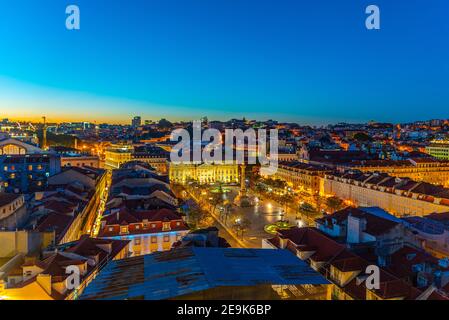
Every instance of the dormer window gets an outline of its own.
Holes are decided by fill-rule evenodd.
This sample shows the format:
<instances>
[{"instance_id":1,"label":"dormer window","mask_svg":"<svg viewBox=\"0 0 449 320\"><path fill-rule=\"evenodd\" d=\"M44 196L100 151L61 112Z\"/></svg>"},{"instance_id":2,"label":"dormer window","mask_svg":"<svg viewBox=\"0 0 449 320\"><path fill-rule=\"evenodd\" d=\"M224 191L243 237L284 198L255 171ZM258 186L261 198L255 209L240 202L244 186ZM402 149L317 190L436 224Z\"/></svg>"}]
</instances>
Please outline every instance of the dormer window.
<instances>
[{"instance_id":1,"label":"dormer window","mask_svg":"<svg viewBox=\"0 0 449 320\"><path fill-rule=\"evenodd\" d=\"M170 222L164 222L163 225L163 231L168 230L172 229L170 227Z\"/></svg>"},{"instance_id":2,"label":"dormer window","mask_svg":"<svg viewBox=\"0 0 449 320\"><path fill-rule=\"evenodd\" d=\"M120 228L120 232L123 233L121 234L128 233L128 226L123 226Z\"/></svg>"}]
</instances>

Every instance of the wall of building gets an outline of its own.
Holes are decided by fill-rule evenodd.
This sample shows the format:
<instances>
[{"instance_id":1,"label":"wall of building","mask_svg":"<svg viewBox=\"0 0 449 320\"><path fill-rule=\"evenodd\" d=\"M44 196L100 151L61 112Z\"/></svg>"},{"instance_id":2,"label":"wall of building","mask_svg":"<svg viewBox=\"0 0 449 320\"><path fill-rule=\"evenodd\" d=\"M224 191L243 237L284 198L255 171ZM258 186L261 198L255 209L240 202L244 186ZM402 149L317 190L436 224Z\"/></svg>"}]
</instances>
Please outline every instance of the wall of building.
<instances>
[{"instance_id":1,"label":"wall of building","mask_svg":"<svg viewBox=\"0 0 449 320\"><path fill-rule=\"evenodd\" d=\"M91 166L89 167L99 168L100 166L100 161L98 157L88 156L80 156L78 157L61 157L61 166L64 167L69 166L78 167Z\"/></svg>"},{"instance_id":2,"label":"wall of building","mask_svg":"<svg viewBox=\"0 0 449 320\"><path fill-rule=\"evenodd\" d=\"M29 215L27 211L26 207L23 203L18 209L12 211L9 215L4 215L3 219L0 216L0 230L14 230L18 228L20 228L27 222Z\"/></svg>"},{"instance_id":3,"label":"wall of building","mask_svg":"<svg viewBox=\"0 0 449 320\"><path fill-rule=\"evenodd\" d=\"M131 256L135 256L144 255L159 251L163 251L170 250L173 244L174 243L182 239L189 231L172 231L170 232L150 233L135 235L123 235L115 237L111 237L112 239L123 240L129 240L128 251L131 252Z\"/></svg>"},{"instance_id":4,"label":"wall of building","mask_svg":"<svg viewBox=\"0 0 449 320\"><path fill-rule=\"evenodd\" d=\"M200 164L202 165L194 164L176 164L170 163L169 172L170 182L184 184L191 180L196 181L201 184L218 182L229 183L239 183L239 168L237 164Z\"/></svg>"},{"instance_id":5,"label":"wall of building","mask_svg":"<svg viewBox=\"0 0 449 320\"><path fill-rule=\"evenodd\" d=\"M26 254L37 252L44 248L48 247L53 241L53 232L41 232L27 231L24 230L20 231L0 231L0 258L5 257L12 257L19 253Z\"/></svg>"},{"instance_id":6,"label":"wall of building","mask_svg":"<svg viewBox=\"0 0 449 320\"><path fill-rule=\"evenodd\" d=\"M449 143L436 143L435 144L431 144L431 145L426 147L426 153L436 158L443 160L449 160Z\"/></svg>"},{"instance_id":7,"label":"wall of building","mask_svg":"<svg viewBox=\"0 0 449 320\"><path fill-rule=\"evenodd\" d=\"M320 176L316 172L312 172L307 170L296 170L289 168L279 166L275 174L268 177L285 181L292 187L298 190L303 189L310 193L319 192L320 188Z\"/></svg>"},{"instance_id":8,"label":"wall of building","mask_svg":"<svg viewBox=\"0 0 449 320\"><path fill-rule=\"evenodd\" d=\"M324 194L336 196L345 200L349 200L355 206L369 207L376 206L398 216L407 215L412 215L421 216L435 212L440 213L449 211L449 207L447 206L403 196L393 193L385 192L351 184L327 178L324 178L323 188L322 193Z\"/></svg>"},{"instance_id":9,"label":"wall of building","mask_svg":"<svg viewBox=\"0 0 449 320\"><path fill-rule=\"evenodd\" d=\"M392 176L402 178L409 178L416 181L421 181L434 184L441 185L448 187L449 185L449 163L445 165L438 164L426 166L412 166L396 167L392 166L388 167L356 167L357 170L364 172L375 172L386 173Z\"/></svg>"}]
</instances>

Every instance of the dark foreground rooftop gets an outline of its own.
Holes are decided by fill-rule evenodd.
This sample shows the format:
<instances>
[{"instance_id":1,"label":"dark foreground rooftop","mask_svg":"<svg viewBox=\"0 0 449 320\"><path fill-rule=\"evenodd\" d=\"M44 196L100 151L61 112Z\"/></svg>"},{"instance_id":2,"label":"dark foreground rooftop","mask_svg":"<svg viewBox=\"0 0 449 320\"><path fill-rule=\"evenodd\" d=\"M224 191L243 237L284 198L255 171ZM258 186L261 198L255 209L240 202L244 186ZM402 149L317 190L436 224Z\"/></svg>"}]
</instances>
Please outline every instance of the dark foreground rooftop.
<instances>
[{"instance_id":1,"label":"dark foreground rooftop","mask_svg":"<svg viewBox=\"0 0 449 320\"><path fill-rule=\"evenodd\" d=\"M219 287L237 286L278 285L328 284L328 281L287 250L279 249L252 249L188 247L110 262L82 294L81 299L104 299L108 300L140 298L150 300L168 299Z\"/></svg>"}]
</instances>

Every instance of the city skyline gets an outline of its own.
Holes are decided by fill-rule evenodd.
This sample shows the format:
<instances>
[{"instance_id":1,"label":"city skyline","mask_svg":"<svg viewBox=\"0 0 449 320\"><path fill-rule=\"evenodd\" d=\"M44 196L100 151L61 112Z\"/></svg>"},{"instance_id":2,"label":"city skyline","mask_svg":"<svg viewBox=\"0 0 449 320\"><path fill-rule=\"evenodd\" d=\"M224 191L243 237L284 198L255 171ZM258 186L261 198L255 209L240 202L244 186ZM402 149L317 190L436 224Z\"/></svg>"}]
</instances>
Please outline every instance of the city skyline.
<instances>
[{"instance_id":1,"label":"city skyline","mask_svg":"<svg viewBox=\"0 0 449 320\"><path fill-rule=\"evenodd\" d=\"M342 122L409 122L422 119L446 118L449 95L446 87L449 76L448 43L449 28L445 22L448 3L436 0L431 8L422 1L376 2L381 10L381 30L365 30L366 0L339 4L323 0L314 4L283 1L282 5L269 0L260 2L256 6L246 1L236 3L196 1L137 2L134 6L121 7L117 1L95 3L77 0L81 13L81 28L78 32L65 30L65 5L20 2L4 7L0 31L0 57L4 63L0 68L0 108L2 117L39 120L44 113L50 121L78 121L128 123L130 116L139 115L144 119L190 120L206 116L211 119L246 118L271 119L315 125ZM33 28L33 20L39 26Z\"/></svg>"}]
</instances>

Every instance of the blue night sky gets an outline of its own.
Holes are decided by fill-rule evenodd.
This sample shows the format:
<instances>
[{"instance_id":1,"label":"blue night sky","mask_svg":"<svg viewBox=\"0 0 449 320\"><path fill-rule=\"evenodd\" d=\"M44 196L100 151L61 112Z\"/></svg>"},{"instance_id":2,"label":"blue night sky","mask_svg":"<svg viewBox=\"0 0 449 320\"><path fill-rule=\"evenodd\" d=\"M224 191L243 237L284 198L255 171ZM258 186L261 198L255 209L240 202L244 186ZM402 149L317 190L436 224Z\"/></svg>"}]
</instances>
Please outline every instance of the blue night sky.
<instances>
[{"instance_id":1,"label":"blue night sky","mask_svg":"<svg viewBox=\"0 0 449 320\"><path fill-rule=\"evenodd\" d=\"M351 122L372 120L398 122L449 117L449 0L309 0L70 0L0 0L0 117L31 119L46 114L50 121L77 120L129 122L132 115L140 115L145 119L190 120L204 115L214 120L241 117L319 124L343 121ZM81 31L68 31L65 27L65 7L70 4L78 5L81 12ZM368 31L365 27L365 7L370 4L379 5L381 12L381 30Z\"/></svg>"}]
</instances>

